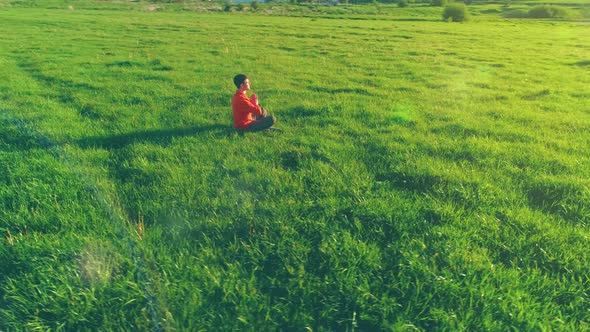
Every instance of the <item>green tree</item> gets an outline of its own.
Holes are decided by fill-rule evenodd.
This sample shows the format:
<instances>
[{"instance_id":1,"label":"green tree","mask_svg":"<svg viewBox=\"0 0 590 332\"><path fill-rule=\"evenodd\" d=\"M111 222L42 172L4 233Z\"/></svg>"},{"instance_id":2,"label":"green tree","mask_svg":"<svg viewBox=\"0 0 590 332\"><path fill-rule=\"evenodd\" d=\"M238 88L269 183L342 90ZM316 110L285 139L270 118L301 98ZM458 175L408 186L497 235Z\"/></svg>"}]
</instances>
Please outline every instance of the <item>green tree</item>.
<instances>
[{"instance_id":1,"label":"green tree","mask_svg":"<svg viewBox=\"0 0 590 332\"><path fill-rule=\"evenodd\" d=\"M469 17L469 13L465 4L461 3L455 3L448 5L444 8L442 16L443 20L447 21L460 22L467 21Z\"/></svg>"}]
</instances>

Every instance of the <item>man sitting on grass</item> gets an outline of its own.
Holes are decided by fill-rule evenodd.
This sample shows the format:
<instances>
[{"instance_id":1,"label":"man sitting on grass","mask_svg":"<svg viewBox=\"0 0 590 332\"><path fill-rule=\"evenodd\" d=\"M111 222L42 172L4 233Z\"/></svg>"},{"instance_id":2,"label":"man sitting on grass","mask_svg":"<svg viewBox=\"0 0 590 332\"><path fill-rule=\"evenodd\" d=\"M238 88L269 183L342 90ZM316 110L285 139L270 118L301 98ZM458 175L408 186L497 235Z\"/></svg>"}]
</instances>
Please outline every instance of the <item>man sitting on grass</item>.
<instances>
[{"instance_id":1,"label":"man sitting on grass","mask_svg":"<svg viewBox=\"0 0 590 332\"><path fill-rule=\"evenodd\" d=\"M232 106L234 125L235 129L242 131L258 131L271 128L276 121L275 117L268 114L258 103L257 95L253 94L250 99L245 92L250 90L250 82L247 76L242 74L238 74L233 79L234 83L238 89L232 99Z\"/></svg>"}]
</instances>

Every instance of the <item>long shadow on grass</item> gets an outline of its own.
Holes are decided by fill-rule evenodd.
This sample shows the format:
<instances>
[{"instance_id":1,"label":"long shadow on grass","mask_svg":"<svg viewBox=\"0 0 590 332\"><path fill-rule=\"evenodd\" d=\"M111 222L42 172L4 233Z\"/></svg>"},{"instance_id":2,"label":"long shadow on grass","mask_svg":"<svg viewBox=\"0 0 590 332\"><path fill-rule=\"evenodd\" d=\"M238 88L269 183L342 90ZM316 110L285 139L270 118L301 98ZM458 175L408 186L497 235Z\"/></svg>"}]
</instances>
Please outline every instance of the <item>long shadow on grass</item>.
<instances>
[{"instance_id":1,"label":"long shadow on grass","mask_svg":"<svg viewBox=\"0 0 590 332\"><path fill-rule=\"evenodd\" d=\"M37 149L47 149L55 147L56 144L46 137L43 136L38 133L24 120L16 118L10 116L10 110L6 109L0 109L0 151L15 151Z\"/></svg>"},{"instance_id":2,"label":"long shadow on grass","mask_svg":"<svg viewBox=\"0 0 590 332\"><path fill-rule=\"evenodd\" d=\"M196 135L207 132L214 132L215 136L227 136L235 132L230 126L221 124L212 124L203 126L183 128L165 129L138 131L124 134L108 136L101 136L87 137L79 140L75 143L82 148L88 148L99 147L107 149L121 148L134 143L143 142L149 142L164 145L169 144L173 138Z\"/></svg>"}]
</instances>

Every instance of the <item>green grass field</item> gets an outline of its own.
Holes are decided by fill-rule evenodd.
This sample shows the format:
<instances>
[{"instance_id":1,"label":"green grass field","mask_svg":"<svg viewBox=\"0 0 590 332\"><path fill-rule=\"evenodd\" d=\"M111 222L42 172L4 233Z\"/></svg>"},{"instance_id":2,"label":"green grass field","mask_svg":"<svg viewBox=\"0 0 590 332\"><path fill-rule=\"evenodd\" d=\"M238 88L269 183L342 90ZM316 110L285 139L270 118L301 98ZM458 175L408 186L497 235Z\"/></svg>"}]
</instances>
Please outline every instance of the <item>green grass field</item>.
<instances>
[{"instance_id":1,"label":"green grass field","mask_svg":"<svg viewBox=\"0 0 590 332\"><path fill-rule=\"evenodd\" d=\"M571 5L571 20L504 19L505 5L471 5L472 20L467 23L443 23L440 8L416 6L400 9L396 5L340 7L263 5L255 12L198 12L201 5L110 2L0 1L0 330L133 330L456 331L590 331L590 38L586 7ZM231 127L232 77L239 72L249 74L253 90L277 120L282 132L238 134Z\"/></svg>"}]
</instances>

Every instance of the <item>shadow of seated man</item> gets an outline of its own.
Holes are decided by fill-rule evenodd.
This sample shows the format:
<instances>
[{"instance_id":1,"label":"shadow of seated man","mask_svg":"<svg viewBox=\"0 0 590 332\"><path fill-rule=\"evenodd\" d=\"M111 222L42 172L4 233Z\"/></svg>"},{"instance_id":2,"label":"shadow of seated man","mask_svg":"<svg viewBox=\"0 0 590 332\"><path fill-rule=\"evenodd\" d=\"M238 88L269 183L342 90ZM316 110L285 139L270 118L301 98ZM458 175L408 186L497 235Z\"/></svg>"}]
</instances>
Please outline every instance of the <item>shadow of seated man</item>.
<instances>
[{"instance_id":1,"label":"shadow of seated man","mask_svg":"<svg viewBox=\"0 0 590 332\"><path fill-rule=\"evenodd\" d=\"M276 121L275 117L267 113L267 111L259 105L257 96L253 94L249 98L246 93L250 88L250 82L247 76L243 74L238 74L233 78L234 83L238 89L232 99L232 108L234 124L234 128L239 131L259 131L269 129L275 129L272 127Z\"/></svg>"}]
</instances>

